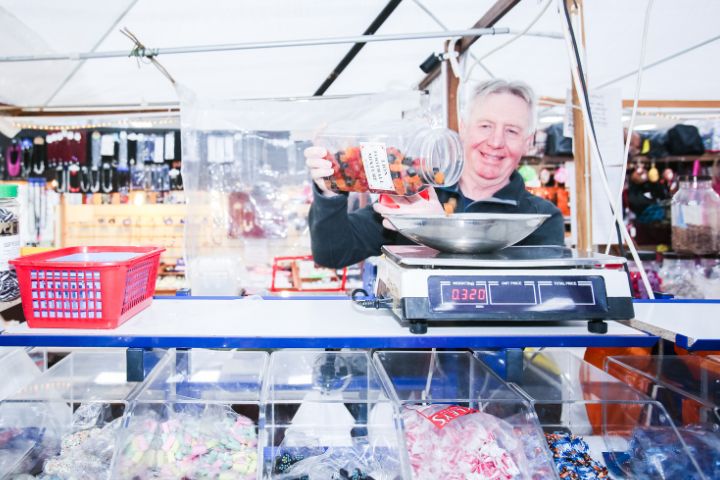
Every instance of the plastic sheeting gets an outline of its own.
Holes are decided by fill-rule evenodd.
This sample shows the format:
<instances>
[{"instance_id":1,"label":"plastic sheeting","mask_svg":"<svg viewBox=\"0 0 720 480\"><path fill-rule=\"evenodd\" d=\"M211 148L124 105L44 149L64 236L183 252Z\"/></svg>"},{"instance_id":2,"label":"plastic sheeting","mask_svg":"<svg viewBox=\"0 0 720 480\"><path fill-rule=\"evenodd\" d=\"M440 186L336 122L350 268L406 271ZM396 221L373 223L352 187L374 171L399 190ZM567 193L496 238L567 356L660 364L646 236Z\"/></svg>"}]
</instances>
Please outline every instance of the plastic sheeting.
<instances>
[{"instance_id":1,"label":"plastic sheeting","mask_svg":"<svg viewBox=\"0 0 720 480\"><path fill-rule=\"evenodd\" d=\"M271 267L274 256L305 255L311 253L306 219L313 193L302 153L316 134L334 126L351 124L359 130L417 115L424 110L425 96L415 92L329 99L268 101L228 101L199 98L190 90L180 86L183 160L182 172L188 204L185 241L188 276L193 295L236 295L242 292L262 292L269 287L272 274Z\"/></svg>"}]
</instances>

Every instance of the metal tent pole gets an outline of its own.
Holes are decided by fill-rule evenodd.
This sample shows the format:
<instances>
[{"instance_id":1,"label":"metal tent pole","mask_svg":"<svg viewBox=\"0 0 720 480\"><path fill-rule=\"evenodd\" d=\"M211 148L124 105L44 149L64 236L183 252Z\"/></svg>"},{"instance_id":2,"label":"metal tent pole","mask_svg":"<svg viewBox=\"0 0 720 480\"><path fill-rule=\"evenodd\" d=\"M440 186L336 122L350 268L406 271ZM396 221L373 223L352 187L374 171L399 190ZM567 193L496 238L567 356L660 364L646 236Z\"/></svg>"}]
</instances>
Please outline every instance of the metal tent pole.
<instances>
[{"instance_id":1,"label":"metal tent pole","mask_svg":"<svg viewBox=\"0 0 720 480\"><path fill-rule=\"evenodd\" d=\"M476 28L472 29L432 32L422 32L402 34L376 35L367 35L291 40L287 41L255 42L232 44L223 44L203 46L192 46L168 48L160 48L140 50L133 54L139 57L155 57L161 55L166 55L259 49L281 48L338 44L383 42L440 38L465 37L475 37L487 35L509 34L509 28ZM84 60L102 58L129 57L128 50L116 51L30 55L0 56L0 63L66 60Z\"/></svg>"}]
</instances>

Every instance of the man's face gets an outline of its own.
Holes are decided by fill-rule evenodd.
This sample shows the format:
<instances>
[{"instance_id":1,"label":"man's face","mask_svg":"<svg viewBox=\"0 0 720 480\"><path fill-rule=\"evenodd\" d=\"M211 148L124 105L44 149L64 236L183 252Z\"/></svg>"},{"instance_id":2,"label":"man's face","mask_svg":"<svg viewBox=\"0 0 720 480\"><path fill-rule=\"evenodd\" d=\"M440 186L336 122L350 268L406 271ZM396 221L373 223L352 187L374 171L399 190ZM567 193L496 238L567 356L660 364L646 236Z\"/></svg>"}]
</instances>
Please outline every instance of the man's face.
<instances>
[{"instance_id":1,"label":"man's face","mask_svg":"<svg viewBox=\"0 0 720 480\"><path fill-rule=\"evenodd\" d=\"M468 116L467 122L461 126L461 137L463 141L465 160L464 179L478 186L492 186L504 183L517 167L521 158L527 151L530 145L531 137L529 132L530 112L529 105L521 98L509 93L489 94L476 101Z\"/></svg>"}]
</instances>

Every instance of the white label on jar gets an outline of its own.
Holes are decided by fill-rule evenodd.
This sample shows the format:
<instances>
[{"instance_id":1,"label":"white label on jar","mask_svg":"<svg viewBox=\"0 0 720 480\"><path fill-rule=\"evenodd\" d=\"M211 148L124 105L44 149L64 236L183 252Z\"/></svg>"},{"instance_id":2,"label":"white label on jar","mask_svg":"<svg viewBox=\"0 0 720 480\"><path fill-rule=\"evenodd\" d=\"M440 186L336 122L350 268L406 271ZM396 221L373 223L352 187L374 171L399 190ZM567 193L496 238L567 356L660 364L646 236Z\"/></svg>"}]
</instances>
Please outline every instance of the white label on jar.
<instances>
[{"instance_id":1,"label":"white label on jar","mask_svg":"<svg viewBox=\"0 0 720 480\"><path fill-rule=\"evenodd\" d=\"M8 261L19 257L20 253L20 239L19 235L4 235L0 237L0 271L6 271L10 269Z\"/></svg>"},{"instance_id":2,"label":"white label on jar","mask_svg":"<svg viewBox=\"0 0 720 480\"><path fill-rule=\"evenodd\" d=\"M685 205L681 207L685 225L703 225L703 210L702 206L698 205Z\"/></svg>"},{"instance_id":3,"label":"white label on jar","mask_svg":"<svg viewBox=\"0 0 720 480\"><path fill-rule=\"evenodd\" d=\"M385 143L379 142L360 142L362 160L369 188L372 190L385 191L395 191L387 158L387 152Z\"/></svg>"}]
</instances>

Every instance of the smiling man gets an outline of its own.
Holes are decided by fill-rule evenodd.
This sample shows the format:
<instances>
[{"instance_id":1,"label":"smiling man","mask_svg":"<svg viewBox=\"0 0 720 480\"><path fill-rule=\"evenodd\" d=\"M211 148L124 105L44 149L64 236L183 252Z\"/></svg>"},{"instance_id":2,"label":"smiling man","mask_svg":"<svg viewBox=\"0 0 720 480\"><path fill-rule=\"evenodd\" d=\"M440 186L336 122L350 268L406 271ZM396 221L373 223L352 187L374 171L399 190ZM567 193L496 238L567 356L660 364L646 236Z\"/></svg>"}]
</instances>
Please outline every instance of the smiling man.
<instances>
[{"instance_id":1,"label":"smiling man","mask_svg":"<svg viewBox=\"0 0 720 480\"><path fill-rule=\"evenodd\" d=\"M445 212L466 213L551 214L545 223L518 245L564 245L564 226L562 214L553 204L527 192L522 178L516 170L522 157L528 150L535 130L536 98L531 88L523 83L494 79L477 85L461 121L460 134L464 149L465 165L459 182L451 187L430 189L429 200L417 195L413 197L394 197L396 205L391 207L377 203L352 213L347 214L347 196L328 191L321 178L332 174L331 163L323 158L325 149L310 146L305 152L308 167L316 185L314 199L309 218L312 250L315 261L322 265L338 268L356 263L370 256L378 255L382 245L414 243L392 230L387 221L383 221L383 215L403 213L422 214L435 214Z\"/></svg>"}]
</instances>

